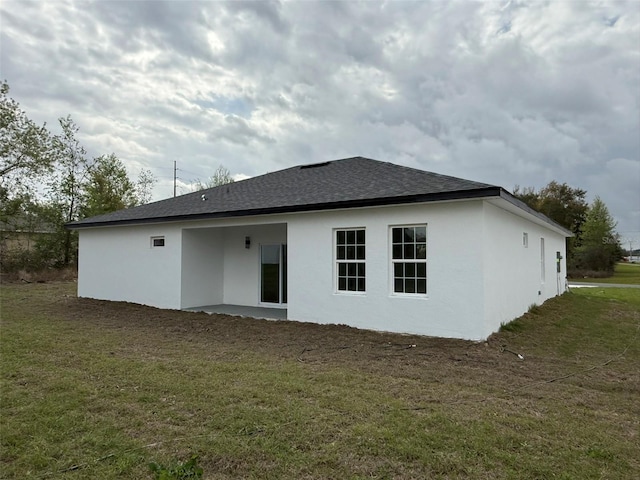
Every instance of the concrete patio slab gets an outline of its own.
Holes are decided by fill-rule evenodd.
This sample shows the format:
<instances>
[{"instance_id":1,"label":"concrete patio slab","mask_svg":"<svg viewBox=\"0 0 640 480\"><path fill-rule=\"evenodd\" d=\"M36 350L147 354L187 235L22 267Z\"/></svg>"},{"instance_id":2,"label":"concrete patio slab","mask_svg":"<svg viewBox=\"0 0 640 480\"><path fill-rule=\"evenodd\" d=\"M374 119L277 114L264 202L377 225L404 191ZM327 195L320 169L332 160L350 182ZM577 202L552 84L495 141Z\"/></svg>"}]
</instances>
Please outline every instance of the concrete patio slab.
<instances>
[{"instance_id":1,"label":"concrete patio slab","mask_svg":"<svg viewBox=\"0 0 640 480\"><path fill-rule=\"evenodd\" d=\"M286 320L287 318L287 310L282 308L255 307L235 305L229 305L224 304L220 305L213 305L193 307L184 309L185 311L204 312L211 314L222 314L235 316L248 317L263 319Z\"/></svg>"}]
</instances>

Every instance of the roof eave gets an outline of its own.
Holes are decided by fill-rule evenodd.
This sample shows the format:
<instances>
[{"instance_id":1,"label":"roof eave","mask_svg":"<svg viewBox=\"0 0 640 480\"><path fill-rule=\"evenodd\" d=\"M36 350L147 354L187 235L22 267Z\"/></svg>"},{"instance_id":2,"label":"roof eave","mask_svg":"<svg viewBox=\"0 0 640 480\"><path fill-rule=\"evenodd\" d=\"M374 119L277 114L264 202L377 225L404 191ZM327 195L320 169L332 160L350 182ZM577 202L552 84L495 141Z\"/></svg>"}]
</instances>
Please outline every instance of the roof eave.
<instances>
[{"instance_id":1,"label":"roof eave","mask_svg":"<svg viewBox=\"0 0 640 480\"><path fill-rule=\"evenodd\" d=\"M528 205L507 191L501 188L500 194L500 198L506 201L540 220L557 231L569 237L573 237L575 235L571 231L556 222L545 215L528 206Z\"/></svg>"},{"instance_id":2,"label":"roof eave","mask_svg":"<svg viewBox=\"0 0 640 480\"><path fill-rule=\"evenodd\" d=\"M466 190L413 195L398 197L389 197L298 205L243 210L195 214L188 214L169 216L94 222L72 222L65 225L66 229L77 230L88 228L150 224L171 222L200 220L290 213L296 213L353 208L357 208L443 201L475 199L500 196L502 188L492 186Z\"/></svg>"}]
</instances>

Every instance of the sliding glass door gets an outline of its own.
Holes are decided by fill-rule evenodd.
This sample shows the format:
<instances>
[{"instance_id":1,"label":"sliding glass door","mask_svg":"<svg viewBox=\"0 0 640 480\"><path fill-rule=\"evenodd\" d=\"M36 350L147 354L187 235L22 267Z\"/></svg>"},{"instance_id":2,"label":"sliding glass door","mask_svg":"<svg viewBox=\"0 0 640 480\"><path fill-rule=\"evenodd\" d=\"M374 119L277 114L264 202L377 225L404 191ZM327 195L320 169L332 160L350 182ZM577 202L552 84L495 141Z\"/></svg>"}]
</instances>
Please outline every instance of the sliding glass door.
<instances>
[{"instance_id":1,"label":"sliding glass door","mask_svg":"<svg viewBox=\"0 0 640 480\"><path fill-rule=\"evenodd\" d=\"M260 299L261 303L268 303L285 304L287 301L287 254L286 245L261 245L261 290Z\"/></svg>"}]
</instances>

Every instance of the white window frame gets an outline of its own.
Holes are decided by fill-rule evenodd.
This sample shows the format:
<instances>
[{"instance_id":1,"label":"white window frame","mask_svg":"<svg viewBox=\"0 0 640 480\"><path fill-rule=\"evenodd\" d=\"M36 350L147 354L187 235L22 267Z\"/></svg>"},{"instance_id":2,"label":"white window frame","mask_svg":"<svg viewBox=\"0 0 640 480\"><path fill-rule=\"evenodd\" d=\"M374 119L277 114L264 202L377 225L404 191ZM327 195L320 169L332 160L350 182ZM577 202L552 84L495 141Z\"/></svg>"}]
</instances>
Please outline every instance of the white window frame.
<instances>
[{"instance_id":1,"label":"white window frame","mask_svg":"<svg viewBox=\"0 0 640 480\"><path fill-rule=\"evenodd\" d=\"M334 263L334 292L338 294L358 295L362 295L366 294L367 281L366 270L366 227L347 227L333 229ZM345 265L345 269L350 269L352 264L356 274L351 274L347 271L342 274L341 269L341 265ZM350 243L347 238L348 232L355 232L355 239L354 243ZM357 238L360 231L364 233L364 242L360 245ZM354 258L349 258L348 247L354 247ZM344 232L345 238L343 243L339 243L339 232ZM349 282L352 278L355 282L355 289L349 289ZM344 278L344 288L341 288L341 278ZM360 279L364 285L362 291L360 288ZM344 254L339 250L342 246L344 249ZM361 252L363 258L359 258Z\"/></svg>"},{"instance_id":2,"label":"white window frame","mask_svg":"<svg viewBox=\"0 0 640 480\"><path fill-rule=\"evenodd\" d=\"M164 236L151 236L150 239L150 247L153 248L161 248L165 247L166 243L165 238ZM161 240L162 244L160 245L156 245L156 241L159 241L157 240Z\"/></svg>"},{"instance_id":3,"label":"white window frame","mask_svg":"<svg viewBox=\"0 0 640 480\"><path fill-rule=\"evenodd\" d=\"M427 297L429 292L428 285L428 223L415 224L389 225L389 248L390 270L390 291L392 296L423 297ZM404 243L404 229L408 228L424 228L424 241L418 241L414 236L414 242ZM405 252L405 245L414 245L413 256L418 256L418 245L424 244L424 258L404 258ZM403 264L403 273L400 278L403 283L403 292L396 291L396 281L400 279L396 275L396 265ZM403 238L401 243L394 242L394 229L402 229ZM412 277L415 281L414 286L414 292L406 292L407 283ZM415 270L411 277L406 275L406 268L407 264L413 264ZM394 258L394 247L398 248L401 245L402 254L403 258ZM424 280L424 292L418 292L418 280ZM425 265L419 269L424 269L424 276L418 274L419 265Z\"/></svg>"}]
</instances>

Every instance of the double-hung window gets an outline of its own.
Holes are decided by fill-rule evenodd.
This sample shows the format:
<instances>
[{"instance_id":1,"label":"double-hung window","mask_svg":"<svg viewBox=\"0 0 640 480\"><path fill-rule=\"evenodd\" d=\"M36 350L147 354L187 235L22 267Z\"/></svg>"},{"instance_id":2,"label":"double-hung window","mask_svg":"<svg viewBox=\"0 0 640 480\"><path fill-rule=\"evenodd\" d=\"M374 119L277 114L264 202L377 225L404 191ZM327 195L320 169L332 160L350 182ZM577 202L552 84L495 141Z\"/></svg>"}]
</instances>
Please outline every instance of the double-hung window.
<instances>
[{"instance_id":1,"label":"double-hung window","mask_svg":"<svg viewBox=\"0 0 640 480\"><path fill-rule=\"evenodd\" d=\"M337 292L365 292L366 285L365 276L365 229L342 229L336 231L336 258Z\"/></svg>"},{"instance_id":2,"label":"double-hung window","mask_svg":"<svg viewBox=\"0 0 640 480\"><path fill-rule=\"evenodd\" d=\"M392 250L393 292L403 294L427 294L426 257L426 225L419 225L391 227Z\"/></svg>"}]
</instances>

